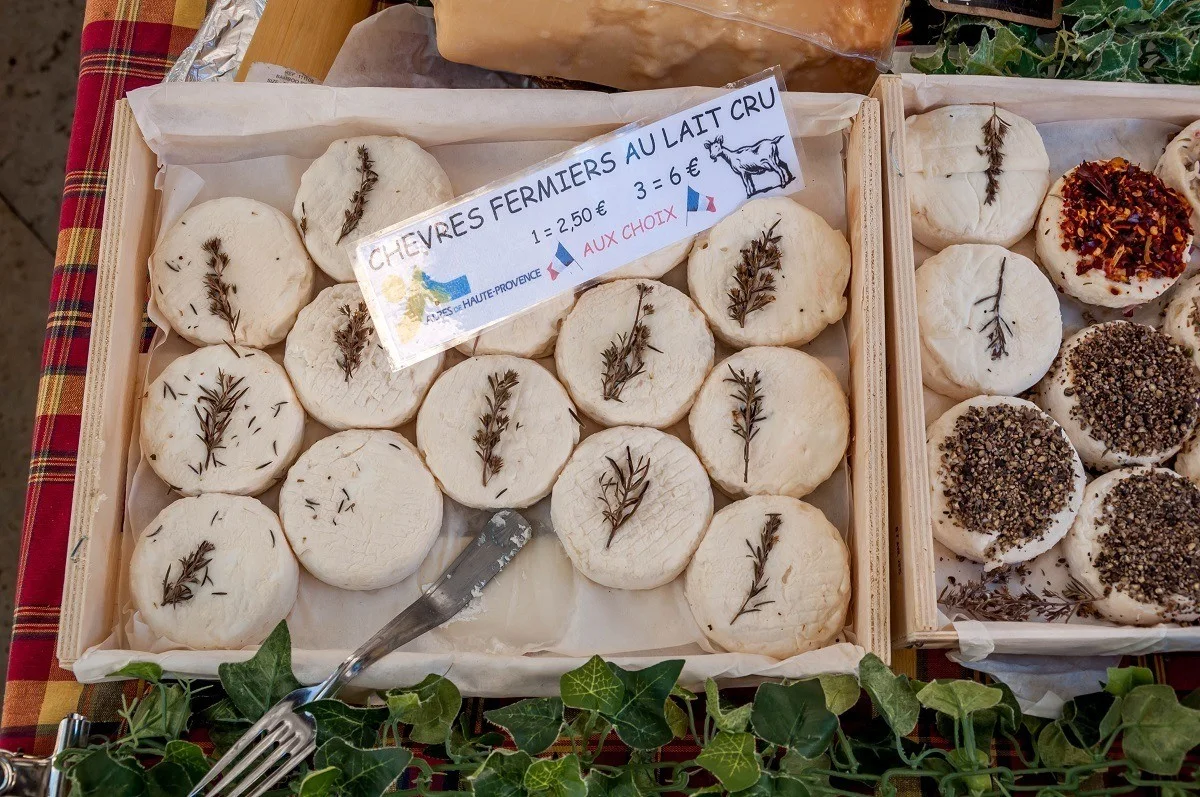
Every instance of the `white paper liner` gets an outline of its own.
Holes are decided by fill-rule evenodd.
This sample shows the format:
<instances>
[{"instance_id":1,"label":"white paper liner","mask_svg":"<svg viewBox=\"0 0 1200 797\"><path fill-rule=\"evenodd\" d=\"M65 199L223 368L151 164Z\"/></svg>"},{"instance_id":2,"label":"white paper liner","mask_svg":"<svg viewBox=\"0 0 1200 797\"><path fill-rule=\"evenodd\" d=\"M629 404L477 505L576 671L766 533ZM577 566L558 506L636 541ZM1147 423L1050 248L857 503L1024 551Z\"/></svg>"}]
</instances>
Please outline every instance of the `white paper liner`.
<instances>
[{"instance_id":1,"label":"white paper liner","mask_svg":"<svg viewBox=\"0 0 1200 797\"><path fill-rule=\"evenodd\" d=\"M402 134L425 146L444 167L458 193L483 185L627 122L663 115L712 95L712 90L675 90L611 96L550 91L416 91L243 84L219 87L175 83L133 91L129 100L148 143L164 165L156 181L163 194L156 238L189 206L220 196L250 196L289 213L302 172L335 138L368 134ZM575 572L550 528L548 498L524 513L538 530L532 543L485 592L480 602L449 623L391 654L358 680L365 687L411 684L430 672L448 672L467 695L557 694L559 676L595 653L638 667L669 657L686 658L685 681L697 683L709 676L736 679L752 675L796 678L820 672L852 672L863 652L848 625L836 644L779 662L763 656L715 652L690 615L679 580L656 590L633 592L601 587ZM340 591L302 573L298 599L288 619L294 642L293 665L300 680L314 683L420 593L482 525L489 513L467 509L446 498L442 535L419 572L398 585L370 592ZM129 443L131 476L127 493L116 625L107 639L85 652L73 667L80 682L98 681L130 661L154 661L177 674L213 677L220 662L247 658L248 652L183 650L148 629L128 599L127 566L137 534L175 497L141 458L136 433ZM847 230L844 159L847 129L863 98L852 95L786 95L803 146L807 188L793 196L839 229ZM142 357L139 388L191 347L170 332L152 298L147 313L159 327L150 354ZM846 463L807 500L822 509L845 536L852 534L848 475ZM849 382L849 346L844 323L838 323L804 348L832 368L846 389ZM305 445L330 433L309 418ZM685 266L663 279L686 291ZM274 510L278 485L260 498ZM670 431L687 440L686 421ZM446 367L464 359L451 350ZM398 431L414 441L411 423ZM281 360L282 345L269 351ZM599 428L587 422L584 435ZM717 508L729 502L718 494ZM541 361L553 371L552 357ZM718 348L718 360L731 352Z\"/></svg>"},{"instance_id":2,"label":"white paper liner","mask_svg":"<svg viewBox=\"0 0 1200 797\"><path fill-rule=\"evenodd\" d=\"M1133 86L1072 84L1070 91L1042 92L1023 86L1037 81L981 81L978 103L996 101L1001 107L1027 117L1037 125L1049 155L1052 181L1084 160L1108 159L1121 156L1152 172L1168 142L1199 109L1175 99L1139 100ZM1097 618L1075 618L1068 622L983 622L948 616L939 604L937 617L942 627L954 627L963 662L980 661L994 653L1041 654L1058 650L1073 656L1139 655L1148 653L1198 649L1200 645L1200 628L1164 624L1151 628L1123 626ZM1120 309L1089 307L1060 293L1065 338L1091 324L1123 318L1160 327L1162 311L1173 296L1173 290L1127 315ZM953 80L904 76L905 112L912 115L957 102ZM1031 576L1024 582L1010 581L1015 592L1026 584L1039 594L1043 588L1062 590L1070 577L1058 545L1030 562ZM957 557L935 541L936 589L940 593L952 576L960 581L981 578L984 566ZM957 402L925 388L924 394L926 427ZM1096 118L1120 113L1132 106L1144 114L1172 115L1179 123L1146 118ZM1011 249L1037 262L1033 231ZM917 267L934 253L914 240L914 259ZM1194 249L1190 274L1200 261ZM996 93L982 91L990 82L995 84Z\"/></svg>"}]
</instances>

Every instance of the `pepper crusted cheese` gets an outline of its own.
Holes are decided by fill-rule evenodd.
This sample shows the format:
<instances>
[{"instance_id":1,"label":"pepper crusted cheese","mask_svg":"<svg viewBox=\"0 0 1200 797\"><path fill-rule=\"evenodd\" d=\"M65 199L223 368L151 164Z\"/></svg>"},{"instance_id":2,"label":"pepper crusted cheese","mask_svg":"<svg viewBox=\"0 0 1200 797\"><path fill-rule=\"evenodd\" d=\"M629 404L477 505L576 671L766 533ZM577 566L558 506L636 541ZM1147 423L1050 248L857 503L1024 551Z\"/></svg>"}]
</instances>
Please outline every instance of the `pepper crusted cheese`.
<instances>
[{"instance_id":1,"label":"pepper crusted cheese","mask_svg":"<svg viewBox=\"0 0 1200 797\"><path fill-rule=\"evenodd\" d=\"M1158 177L1119 157L1108 161L1086 161L1068 172L1053 185L1040 211L1037 232L1037 255L1051 279L1070 295L1086 303L1106 307L1125 307L1148 302L1164 293L1180 278L1186 267L1193 238L1189 204Z\"/></svg>"}]
</instances>

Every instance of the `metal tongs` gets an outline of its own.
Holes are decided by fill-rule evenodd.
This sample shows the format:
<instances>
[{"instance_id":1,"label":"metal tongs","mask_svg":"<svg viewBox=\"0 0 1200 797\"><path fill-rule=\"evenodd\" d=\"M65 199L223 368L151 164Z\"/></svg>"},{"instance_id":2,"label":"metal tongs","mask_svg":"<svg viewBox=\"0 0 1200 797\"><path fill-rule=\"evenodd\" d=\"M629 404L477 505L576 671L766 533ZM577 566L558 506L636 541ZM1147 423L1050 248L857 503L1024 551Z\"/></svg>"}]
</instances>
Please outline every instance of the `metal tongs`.
<instances>
[{"instance_id":1,"label":"metal tongs","mask_svg":"<svg viewBox=\"0 0 1200 797\"><path fill-rule=\"evenodd\" d=\"M0 795L10 795L14 797L66 797L67 785L64 773L52 766L54 759L64 750L85 745L90 733L91 723L85 716L72 712L60 722L53 754L48 757L27 756L0 750Z\"/></svg>"},{"instance_id":2,"label":"metal tongs","mask_svg":"<svg viewBox=\"0 0 1200 797\"><path fill-rule=\"evenodd\" d=\"M426 592L338 666L337 670L322 683L293 691L273 707L238 740L188 796L257 797L280 782L316 749L315 721L300 707L332 695L385 655L447 621L467 606L521 549L533 534L529 523L516 512L505 510L496 513L477 537Z\"/></svg>"}]
</instances>

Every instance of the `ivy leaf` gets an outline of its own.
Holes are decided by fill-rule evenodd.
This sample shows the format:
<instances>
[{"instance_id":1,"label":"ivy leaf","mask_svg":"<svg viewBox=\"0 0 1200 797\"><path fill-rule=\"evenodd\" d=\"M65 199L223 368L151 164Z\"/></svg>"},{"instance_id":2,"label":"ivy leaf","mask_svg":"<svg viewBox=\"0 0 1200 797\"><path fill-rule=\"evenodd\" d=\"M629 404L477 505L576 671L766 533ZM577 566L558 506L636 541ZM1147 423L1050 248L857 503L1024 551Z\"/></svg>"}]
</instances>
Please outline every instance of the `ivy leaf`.
<instances>
[{"instance_id":1,"label":"ivy leaf","mask_svg":"<svg viewBox=\"0 0 1200 797\"><path fill-rule=\"evenodd\" d=\"M671 697L679 698L687 702L691 702L697 699L698 695L676 683L670 692Z\"/></svg>"},{"instance_id":2,"label":"ivy leaf","mask_svg":"<svg viewBox=\"0 0 1200 797\"><path fill-rule=\"evenodd\" d=\"M689 717L686 711L673 699L668 697L664 705L664 714L665 718L674 738L679 739L687 738L690 731Z\"/></svg>"},{"instance_id":3,"label":"ivy leaf","mask_svg":"<svg viewBox=\"0 0 1200 797\"><path fill-rule=\"evenodd\" d=\"M726 709L722 706L721 698L718 685L714 679L708 678L705 685L706 697L706 713L714 722L718 730L734 733L745 731L749 723L754 704L748 704L734 708Z\"/></svg>"},{"instance_id":4,"label":"ivy leaf","mask_svg":"<svg viewBox=\"0 0 1200 797\"><path fill-rule=\"evenodd\" d=\"M875 708L886 720L888 724L898 736L907 736L915 729L919 716L921 705L907 676L894 674L875 654L867 654L861 661L859 667L859 677L863 688L868 694Z\"/></svg>"},{"instance_id":5,"label":"ivy leaf","mask_svg":"<svg viewBox=\"0 0 1200 797\"><path fill-rule=\"evenodd\" d=\"M557 759L542 759L534 761L526 770L523 777L523 783L526 790L531 794L555 797L585 797L587 789L580 771L579 757L572 753Z\"/></svg>"},{"instance_id":6,"label":"ivy leaf","mask_svg":"<svg viewBox=\"0 0 1200 797\"><path fill-rule=\"evenodd\" d=\"M765 770L760 776L757 782L749 788L733 793L732 797L810 797L811 793L805 784L799 780L784 773L773 773Z\"/></svg>"},{"instance_id":7,"label":"ivy leaf","mask_svg":"<svg viewBox=\"0 0 1200 797\"><path fill-rule=\"evenodd\" d=\"M925 56L913 56L910 62L913 68L927 74L943 74L947 63L947 44L943 40L935 50Z\"/></svg>"},{"instance_id":8,"label":"ivy leaf","mask_svg":"<svg viewBox=\"0 0 1200 797\"><path fill-rule=\"evenodd\" d=\"M518 749L534 755L538 755L548 749L558 738L563 720L564 703L560 698L552 697L522 700L505 707L488 711L484 715L487 720L507 731L512 737Z\"/></svg>"},{"instance_id":9,"label":"ivy leaf","mask_svg":"<svg viewBox=\"0 0 1200 797\"><path fill-rule=\"evenodd\" d=\"M163 761L179 765L193 778L193 783L201 779L211 767L211 763L208 759L200 746L193 743L181 740L172 740L166 746Z\"/></svg>"},{"instance_id":10,"label":"ivy leaf","mask_svg":"<svg viewBox=\"0 0 1200 797\"><path fill-rule=\"evenodd\" d=\"M385 697L389 712L388 722L393 723L403 723L411 726L410 736L414 741L424 744L442 744L447 740L451 726L461 707L462 699L458 689L449 679L432 673L415 686L388 690Z\"/></svg>"},{"instance_id":11,"label":"ivy leaf","mask_svg":"<svg viewBox=\"0 0 1200 797\"><path fill-rule=\"evenodd\" d=\"M734 792L749 788L758 782L761 770L761 762L756 751L754 735L747 733L733 733L720 731L706 744L696 759L696 763L715 776L728 791Z\"/></svg>"},{"instance_id":12,"label":"ivy leaf","mask_svg":"<svg viewBox=\"0 0 1200 797\"><path fill-rule=\"evenodd\" d=\"M179 684L158 683L153 685L148 693L139 700L130 720L130 735L135 735L141 738L149 738L173 740L185 732L191 713L189 691Z\"/></svg>"},{"instance_id":13,"label":"ivy leaf","mask_svg":"<svg viewBox=\"0 0 1200 797\"><path fill-rule=\"evenodd\" d=\"M1069 729L1076 740L1084 747L1094 747L1107 735L1101 729L1114 703L1120 699L1105 691L1078 696L1064 704L1061 721L1065 730Z\"/></svg>"},{"instance_id":14,"label":"ivy leaf","mask_svg":"<svg viewBox=\"0 0 1200 797\"><path fill-rule=\"evenodd\" d=\"M1155 684L1154 674L1150 669L1143 667L1126 667L1124 668L1108 668L1106 682L1104 686L1104 692L1120 697L1127 695L1135 688L1139 686Z\"/></svg>"},{"instance_id":15,"label":"ivy leaf","mask_svg":"<svg viewBox=\"0 0 1200 797\"><path fill-rule=\"evenodd\" d=\"M1036 748L1043 765L1051 767L1069 767L1082 765L1092 762L1092 757L1087 751L1075 746L1067 737L1060 722L1056 721L1047 724L1037 736Z\"/></svg>"},{"instance_id":16,"label":"ivy leaf","mask_svg":"<svg viewBox=\"0 0 1200 797\"><path fill-rule=\"evenodd\" d=\"M1019 702L1009 686L1001 682L997 682L993 685L1002 691L1001 700L994 709L996 713L998 726L1003 733L1015 734L1020 725L1022 714Z\"/></svg>"},{"instance_id":17,"label":"ivy leaf","mask_svg":"<svg viewBox=\"0 0 1200 797\"><path fill-rule=\"evenodd\" d=\"M843 674L824 674L818 676L824 695L827 709L834 714L839 716L851 708L857 703L862 691L857 679L853 675Z\"/></svg>"},{"instance_id":18,"label":"ivy leaf","mask_svg":"<svg viewBox=\"0 0 1200 797\"><path fill-rule=\"evenodd\" d=\"M255 722L265 714L267 710L289 693L300 686L291 670L291 641L286 621L281 621L259 648L252 658L244 662L219 664L218 671L220 682L242 718Z\"/></svg>"},{"instance_id":19,"label":"ivy leaf","mask_svg":"<svg viewBox=\"0 0 1200 797\"><path fill-rule=\"evenodd\" d=\"M584 665L561 676L560 681L560 689L562 700L566 706L583 710L596 711L610 716L616 713L621 707L624 694L624 688L605 662L598 656L593 656Z\"/></svg>"},{"instance_id":20,"label":"ivy leaf","mask_svg":"<svg viewBox=\"0 0 1200 797\"><path fill-rule=\"evenodd\" d=\"M631 769L626 768L621 770L618 775L608 775L598 770L593 769L584 780L587 790L587 797L644 797L645 793L639 786L633 776Z\"/></svg>"},{"instance_id":21,"label":"ivy leaf","mask_svg":"<svg viewBox=\"0 0 1200 797\"><path fill-rule=\"evenodd\" d=\"M162 679L163 669L160 665L150 662L131 662L117 671L110 673L108 677L119 677L136 679L146 681L155 685Z\"/></svg>"},{"instance_id":22,"label":"ivy leaf","mask_svg":"<svg viewBox=\"0 0 1200 797\"><path fill-rule=\"evenodd\" d=\"M985 751L989 750L995 735L997 717L995 709L986 709L970 714L976 749ZM939 734L945 739L954 739L954 720L950 715L938 712L935 716L935 723Z\"/></svg>"},{"instance_id":23,"label":"ivy leaf","mask_svg":"<svg viewBox=\"0 0 1200 797\"><path fill-rule=\"evenodd\" d=\"M237 709L229 698L223 698L201 712L200 717L204 724L208 726L210 738L213 742L215 751L218 755L222 754L231 747L252 724L251 720L243 719Z\"/></svg>"},{"instance_id":24,"label":"ivy leaf","mask_svg":"<svg viewBox=\"0 0 1200 797\"><path fill-rule=\"evenodd\" d=\"M314 765L316 769L334 768L342 772L337 791L338 797L380 797L402 774L412 760L412 753L403 747L389 747L365 749L354 746L342 739L332 738L315 751Z\"/></svg>"},{"instance_id":25,"label":"ivy leaf","mask_svg":"<svg viewBox=\"0 0 1200 797\"><path fill-rule=\"evenodd\" d=\"M388 719L388 709L381 707L363 707L351 706L339 700L333 699L324 699L307 704L299 709L312 715L316 724L317 744L322 745L331 738L338 737L358 747L371 747L377 744L380 726Z\"/></svg>"},{"instance_id":26,"label":"ivy leaf","mask_svg":"<svg viewBox=\"0 0 1200 797\"><path fill-rule=\"evenodd\" d=\"M814 680L785 685L764 682L758 689L755 696L751 721L755 734L764 741L794 750L805 757L813 758L825 752L838 726L837 717L826 709L824 695L819 683Z\"/></svg>"},{"instance_id":27,"label":"ivy leaf","mask_svg":"<svg viewBox=\"0 0 1200 797\"><path fill-rule=\"evenodd\" d=\"M469 777L472 787L474 797L522 797L527 793L524 786L524 776L534 761L529 754L522 751L512 752L501 750L493 750L477 771Z\"/></svg>"},{"instance_id":28,"label":"ivy leaf","mask_svg":"<svg viewBox=\"0 0 1200 797\"><path fill-rule=\"evenodd\" d=\"M464 713L458 717L458 726L452 730L446 744L447 752L451 760L457 763L463 763L469 761L481 761L486 758L493 748L498 748L504 744L505 739L502 734L495 732L487 732L477 735L473 733L469 717Z\"/></svg>"},{"instance_id":29,"label":"ivy leaf","mask_svg":"<svg viewBox=\"0 0 1200 797\"><path fill-rule=\"evenodd\" d=\"M792 750L788 750L780 760L780 771L794 776L799 776L811 769L828 769L830 765L829 755L822 755L815 758L808 758L799 754Z\"/></svg>"},{"instance_id":30,"label":"ivy leaf","mask_svg":"<svg viewBox=\"0 0 1200 797\"><path fill-rule=\"evenodd\" d=\"M115 759L107 749L101 748L89 753L71 766L68 772L73 785L72 794L81 797L145 797L147 793L146 773L134 759Z\"/></svg>"},{"instance_id":31,"label":"ivy leaf","mask_svg":"<svg viewBox=\"0 0 1200 797\"><path fill-rule=\"evenodd\" d=\"M670 660L636 671L628 671L609 663L608 667L624 689L620 707L611 717L613 725L622 741L631 748L639 750L650 750L663 746L674 737L665 717L665 703L682 670L683 660Z\"/></svg>"},{"instance_id":32,"label":"ivy leaf","mask_svg":"<svg viewBox=\"0 0 1200 797\"><path fill-rule=\"evenodd\" d=\"M337 793L335 789L341 777L341 771L335 767L327 767L306 773L297 786L296 797L336 797Z\"/></svg>"},{"instance_id":33,"label":"ivy leaf","mask_svg":"<svg viewBox=\"0 0 1200 797\"><path fill-rule=\"evenodd\" d=\"M145 774L147 797L181 797L188 794L198 780L192 778L188 770L176 763L162 761L149 769Z\"/></svg>"},{"instance_id":34,"label":"ivy leaf","mask_svg":"<svg viewBox=\"0 0 1200 797\"><path fill-rule=\"evenodd\" d=\"M1123 41L1115 42L1103 50L1098 61L1083 77L1091 80L1113 82L1135 82L1142 83L1149 82L1140 67L1141 43L1135 38L1129 38Z\"/></svg>"},{"instance_id":35,"label":"ivy leaf","mask_svg":"<svg viewBox=\"0 0 1200 797\"><path fill-rule=\"evenodd\" d=\"M1124 0L1074 0L1065 4L1061 10L1064 15L1078 18L1073 27L1076 32L1084 32L1093 28L1102 23L1111 15L1119 9L1124 7Z\"/></svg>"},{"instance_id":36,"label":"ivy leaf","mask_svg":"<svg viewBox=\"0 0 1200 797\"><path fill-rule=\"evenodd\" d=\"M1200 688L1199 688L1189 693L1181 702L1181 705L1193 709L1200 710Z\"/></svg>"},{"instance_id":37,"label":"ivy leaf","mask_svg":"<svg viewBox=\"0 0 1200 797\"><path fill-rule=\"evenodd\" d=\"M985 686L974 681L962 680L937 681L929 684L917 694L917 699L926 707L948 715L961 721L974 712L994 707L1001 701L1003 694L1000 689Z\"/></svg>"},{"instance_id":38,"label":"ivy leaf","mask_svg":"<svg viewBox=\"0 0 1200 797\"><path fill-rule=\"evenodd\" d=\"M1200 712L1180 705L1172 688L1164 683L1135 686L1123 700L1122 723L1126 725L1122 738L1123 752L1139 769L1158 775L1173 776L1180 772L1185 755L1200 743Z\"/></svg>"}]
</instances>

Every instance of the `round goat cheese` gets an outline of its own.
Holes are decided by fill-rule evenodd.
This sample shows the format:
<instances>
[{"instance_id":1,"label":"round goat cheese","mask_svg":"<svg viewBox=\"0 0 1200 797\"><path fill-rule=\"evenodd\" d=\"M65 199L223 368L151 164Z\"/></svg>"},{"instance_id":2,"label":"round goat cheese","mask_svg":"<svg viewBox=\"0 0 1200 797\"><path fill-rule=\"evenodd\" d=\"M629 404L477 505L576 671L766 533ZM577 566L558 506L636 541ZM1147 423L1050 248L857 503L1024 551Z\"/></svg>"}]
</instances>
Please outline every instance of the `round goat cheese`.
<instances>
[{"instance_id":1,"label":"round goat cheese","mask_svg":"<svg viewBox=\"0 0 1200 797\"><path fill-rule=\"evenodd\" d=\"M683 239L668 246L639 258L602 276L601 280L607 282L623 279L660 279L683 261L691 249L695 236L688 236Z\"/></svg>"},{"instance_id":2,"label":"round goat cheese","mask_svg":"<svg viewBox=\"0 0 1200 797\"><path fill-rule=\"evenodd\" d=\"M230 197L208 201L188 209L162 237L149 261L153 298L173 329L196 346L229 342L262 348L282 341L312 294L315 270L290 219L275 208L248 198Z\"/></svg>"},{"instance_id":3,"label":"round goat cheese","mask_svg":"<svg viewBox=\"0 0 1200 797\"><path fill-rule=\"evenodd\" d=\"M1176 472L1200 486L1200 437L1195 432L1184 443L1176 457L1173 468Z\"/></svg>"},{"instance_id":4,"label":"round goat cheese","mask_svg":"<svg viewBox=\"0 0 1200 797\"><path fill-rule=\"evenodd\" d=\"M419 412L416 425L417 445L443 491L460 504L479 509L525 508L548 496L579 438L580 429L570 397L550 372L534 361L505 355L491 355L468 359L445 372L434 384Z\"/></svg>"},{"instance_id":5,"label":"round goat cheese","mask_svg":"<svg viewBox=\"0 0 1200 797\"><path fill-rule=\"evenodd\" d=\"M256 499L222 494L210 494L177 500L161 511L142 533L135 546L130 563L130 592L141 616L154 633L192 649L238 649L261 642L290 611L297 596L299 569L275 514Z\"/></svg>"},{"instance_id":6,"label":"round goat cheese","mask_svg":"<svg viewBox=\"0 0 1200 797\"><path fill-rule=\"evenodd\" d=\"M558 374L582 412L605 427L626 424L664 428L684 418L713 363L716 344L702 314L685 294L664 284L648 280L623 280L602 285L583 293L563 324L554 356Z\"/></svg>"},{"instance_id":7,"label":"round goat cheese","mask_svg":"<svg viewBox=\"0 0 1200 797\"><path fill-rule=\"evenodd\" d=\"M779 496L754 496L731 504L716 513L686 573L685 595L696 621L707 637L728 651L757 654L783 659L826 645L842 631L850 599L850 565L848 548L836 529L817 508L794 498Z\"/></svg>"},{"instance_id":8,"label":"round goat cheese","mask_svg":"<svg viewBox=\"0 0 1200 797\"><path fill-rule=\"evenodd\" d=\"M741 206L698 239L688 260L688 290L719 338L735 348L750 346L797 346L810 341L846 313L846 286L850 281L850 246L844 236L813 211L785 197L774 199L756 199Z\"/></svg>"},{"instance_id":9,"label":"round goat cheese","mask_svg":"<svg viewBox=\"0 0 1200 797\"><path fill-rule=\"evenodd\" d=\"M1050 549L1067 534L1079 508L1086 480L1082 462L1061 426L1031 402L1011 397L977 396L952 407L928 428L927 439L934 537L953 552L991 567L1030 560Z\"/></svg>"},{"instance_id":10,"label":"round goat cheese","mask_svg":"<svg viewBox=\"0 0 1200 797\"><path fill-rule=\"evenodd\" d=\"M1158 465L1173 456L1191 434L1200 416L1200 376L1190 358L1164 335L1150 327L1126 321L1113 321L1089 327L1065 341L1057 361L1039 388L1038 403L1061 424L1086 465L1101 472L1130 465Z\"/></svg>"},{"instance_id":11,"label":"round goat cheese","mask_svg":"<svg viewBox=\"0 0 1200 797\"><path fill-rule=\"evenodd\" d=\"M1155 173L1168 186L1180 194L1188 203L1191 209L1191 225L1194 232L1200 229L1200 120L1189 125L1170 142L1158 162Z\"/></svg>"},{"instance_id":12,"label":"round goat cheese","mask_svg":"<svg viewBox=\"0 0 1200 797\"><path fill-rule=\"evenodd\" d=\"M816 358L794 349L778 347L751 347L735 354L720 363L707 377L688 418L693 445L713 480L730 496L768 494L803 497L829 478L844 458L850 431L849 404L834 374Z\"/></svg>"},{"instance_id":13,"label":"round goat cheese","mask_svg":"<svg viewBox=\"0 0 1200 797\"><path fill-rule=\"evenodd\" d=\"M1193 235L1189 219L1190 205L1155 176L1122 158L1105 161L1087 161L1070 170L1056 182L1047 195L1038 218L1036 245L1037 256L1048 275L1067 294L1090 305L1120 308L1145 303L1165 293L1181 277L1188 263Z\"/></svg>"},{"instance_id":14,"label":"round goat cheese","mask_svg":"<svg viewBox=\"0 0 1200 797\"><path fill-rule=\"evenodd\" d=\"M142 398L140 425L141 450L156 474L172 488L185 495L214 492L256 496L278 481L300 451L305 415L283 368L263 351L239 346L215 345L175 359L151 384Z\"/></svg>"},{"instance_id":15,"label":"round goat cheese","mask_svg":"<svg viewBox=\"0 0 1200 797\"><path fill-rule=\"evenodd\" d=\"M1161 331L1182 349L1190 355L1197 368L1200 368L1200 277L1193 277L1182 282L1175 291L1165 313Z\"/></svg>"},{"instance_id":16,"label":"round goat cheese","mask_svg":"<svg viewBox=\"0 0 1200 797\"><path fill-rule=\"evenodd\" d=\"M475 338L457 346L457 350L468 357L493 354L506 354L533 359L544 357L552 353L561 325L575 304L575 295L569 292L548 300L527 311L487 329Z\"/></svg>"},{"instance_id":17,"label":"round goat cheese","mask_svg":"<svg viewBox=\"0 0 1200 797\"><path fill-rule=\"evenodd\" d=\"M449 179L435 158L413 142L400 136L367 136L336 140L303 174L292 212L309 253L320 268L338 282L353 282L354 244L361 238L403 221L451 200L455 196Z\"/></svg>"},{"instance_id":18,"label":"round goat cheese","mask_svg":"<svg viewBox=\"0 0 1200 797\"><path fill-rule=\"evenodd\" d=\"M905 119L906 171L914 239L936 251L955 244L976 243L1012 247L1031 230L1050 181L1048 154L1037 128L1024 117L992 105L951 105Z\"/></svg>"},{"instance_id":19,"label":"round goat cheese","mask_svg":"<svg viewBox=\"0 0 1200 797\"><path fill-rule=\"evenodd\" d=\"M1017 395L1038 382L1051 366L1062 342L1062 316L1057 291L1032 260L995 245L964 244L949 247L924 262L916 271L917 304L920 330L922 375L925 385L936 392L959 400L982 394Z\"/></svg>"},{"instance_id":20,"label":"round goat cheese","mask_svg":"<svg viewBox=\"0 0 1200 797\"><path fill-rule=\"evenodd\" d=\"M1161 468L1141 467L1116 470L1095 479L1087 488L1080 512L1063 544L1071 575L1091 594L1097 597L1094 605L1103 617L1115 622L1145 626L1166 622L1192 623L1200 619L1200 488L1173 471Z\"/></svg>"},{"instance_id":21,"label":"round goat cheese","mask_svg":"<svg viewBox=\"0 0 1200 797\"><path fill-rule=\"evenodd\" d=\"M413 445L396 432L377 430L349 430L324 438L307 450L290 470L279 496L280 516L291 546L306 569L321 581L347 590L371 590L393 585L415 572L436 540L442 523L443 500L436 484Z\"/></svg>"},{"instance_id":22,"label":"round goat cheese","mask_svg":"<svg viewBox=\"0 0 1200 797\"><path fill-rule=\"evenodd\" d=\"M625 426L604 430L589 437L578 446L554 487L551 508L552 524L577 570L591 580L607 587L636 590L652 589L671 582L684 571L712 518L713 496L708 477L696 455L677 438L651 428Z\"/></svg>"},{"instance_id":23,"label":"round goat cheese","mask_svg":"<svg viewBox=\"0 0 1200 797\"><path fill-rule=\"evenodd\" d=\"M442 368L444 356L441 352L401 371L394 371L390 359L381 344L357 284L347 283L326 288L300 314L286 344L284 364L304 408L318 421L333 430L353 428L393 428L409 422L415 415L425 395Z\"/></svg>"}]
</instances>

